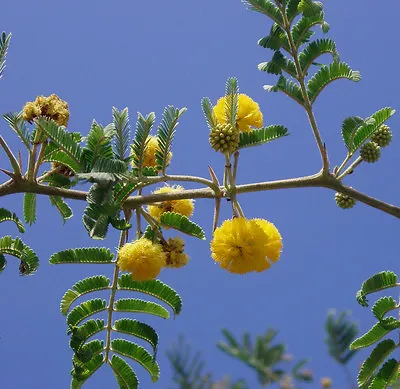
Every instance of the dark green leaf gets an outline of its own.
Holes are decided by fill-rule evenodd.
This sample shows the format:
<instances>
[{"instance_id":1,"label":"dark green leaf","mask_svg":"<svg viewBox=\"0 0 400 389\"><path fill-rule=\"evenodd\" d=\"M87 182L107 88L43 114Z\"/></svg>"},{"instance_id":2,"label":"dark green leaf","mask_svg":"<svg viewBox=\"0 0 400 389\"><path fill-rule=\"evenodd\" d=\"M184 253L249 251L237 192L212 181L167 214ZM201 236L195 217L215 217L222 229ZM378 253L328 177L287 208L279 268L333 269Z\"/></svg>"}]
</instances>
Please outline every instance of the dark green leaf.
<instances>
[{"instance_id":1,"label":"dark green leaf","mask_svg":"<svg viewBox=\"0 0 400 389\"><path fill-rule=\"evenodd\" d=\"M312 104L318 96L327 85L332 82L338 79L345 78L355 82L361 81L361 74L357 71L353 71L346 63L342 62L334 62L326 66L322 66L312 78L308 81L307 86L309 98Z\"/></svg>"},{"instance_id":2,"label":"dark green leaf","mask_svg":"<svg viewBox=\"0 0 400 389\"><path fill-rule=\"evenodd\" d=\"M157 381L160 373L158 364L148 352L142 347L136 344L126 340L122 339L114 339L111 343L111 349L112 351L121 355L132 359L139 363L148 371L151 376L153 382Z\"/></svg>"},{"instance_id":3,"label":"dark green leaf","mask_svg":"<svg viewBox=\"0 0 400 389\"><path fill-rule=\"evenodd\" d=\"M332 56L334 61L338 62L339 58L338 53L336 49L336 44L333 40L329 39L319 39L310 43L309 43L299 55L299 59L300 65L304 74L307 74L309 68L318 57L329 52Z\"/></svg>"},{"instance_id":4,"label":"dark green leaf","mask_svg":"<svg viewBox=\"0 0 400 389\"><path fill-rule=\"evenodd\" d=\"M284 93L293 99L301 105L303 105L304 101L300 87L298 84L290 80L285 78L284 76L280 76L279 80L275 86L267 85L264 86L264 89L270 92L276 92L280 91Z\"/></svg>"},{"instance_id":5,"label":"dark green leaf","mask_svg":"<svg viewBox=\"0 0 400 389\"><path fill-rule=\"evenodd\" d=\"M92 299L84 302L75 307L71 311L67 316L67 324L73 327L75 326L85 319L99 312L106 310L106 300L100 299Z\"/></svg>"},{"instance_id":6,"label":"dark green leaf","mask_svg":"<svg viewBox=\"0 0 400 389\"><path fill-rule=\"evenodd\" d=\"M8 123L11 128L17 135L24 144L28 150L31 150L31 145L30 138L31 140L31 135L27 127L26 123L22 118L22 112L17 113L13 113L9 112L9 113L4 114L3 117Z\"/></svg>"},{"instance_id":7,"label":"dark green leaf","mask_svg":"<svg viewBox=\"0 0 400 389\"><path fill-rule=\"evenodd\" d=\"M389 288L397 286L398 281L398 277L394 272L388 271L385 271L378 273L363 282L361 289L357 293L356 297L359 304L363 306L368 306L368 301L366 297L369 294Z\"/></svg>"},{"instance_id":8,"label":"dark green leaf","mask_svg":"<svg viewBox=\"0 0 400 389\"><path fill-rule=\"evenodd\" d=\"M102 366L104 362L102 354L98 354L92 358L89 362L83 364L75 358L73 359L74 367L71 372L72 378L70 389L81 389L83 384Z\"/></svg>"},{"instance_id":9,"label":"dark green leaf","mask_svg":"<svg viewBox=\"0 0 400 389\"><path fill-rule=\"evenodd\" d=\"M384 389L388 387L388 386L399 373L400 363L395 360L397 359L390 359L384 364L377 374L368 387L368 389Z\"/></svg>"},{"instance_id":10,"label":"dark green leaf","mask_svg":"<svg viewBox=\"0 0 400 389\"><path fill-rule=\"evenodd\" d=\"M72 304L76 299L85 294L110 288L110 279L104 276L100 275L101 276L95 276L83 279L79 281L70 289L66 292L62 298L60 305L60 310L63 315L66 315Z\"/></svg>"},{"instance_id":11,"label":"dark green leaf","mask_svg":"<svg viewBox=\"0 0 400 389\"><path fill-rule=\"evenodd\" d=\"M136 123L136 130L134 139L132 145L132 154L133 166L137 171L137 175L141 174L144 167L145 153L146 148L149 140L149 135L152 128L154 124L155 118L154 112L151 112L145 117L139 113Z\"/></svg>"},{"instance_id":12,"label":"dark green leaf","mask_svg":"<svg viewBox=\"0 0 400 389\"><path fill-rule=\"evenodd\" d=\"M3 31L0 37L0 78L2 78L5 67L7 53L9 46L10 41L12 36L11 33L7 34Z\"/></svg>"},{"instance_id":13,"label":"dark green leaf","mask_svg":"<svg viewBox=\"0 0 400 389\"><path fill-rule=\"evenodd\" d=\"M288 131L287 128L281 125L271 125L271 126L260 128L262 129L253 130L249 132L244 132L240 133L240 138L239 149L247 147L254 146L266 143L271 141L288 135Z\"/></svg>"},{"instance_id":14,"label":"dark green leaf","mask_svg":"<svg viewBox=\"0 0 400 389\"><path fill-rule=\"evenodd\" d=\"M249 9L263 14L267 16L273 20L275 22L281 25L283 24L283 20L282 15L280 11L275 5L274 3L268 0L242 0L242 1L248 8Z\"/></svg>"},{"instance_id":15,"label":"dark green leaf","mask_svg":"<svg viewBox=\"0 0 400 389\"><path fill-rule=\"evenodd\" d=\"M98 333L106 329L104 324L104 320L97 319L95 320L89 320L80 326L76 327L73 327L70 343L71 349L75 352L77 352L89 338Z\"/></svg>"},{"instance_id":16,"label":"dark green leaf","mask_svg":"<svg viewBox=\"0 0 400 389\"><path fill-rule=\"evenodd\" d=\"M319 15L322 11L323 6L321 2L317 1L307 0L301 0L298 6L298 10L303 13L304 17L311 17Z\"/></svg>"},{"instance_id":17,"label":"dark green leaf","mask_svg":"<svg viewBox=\"0 0 400 389\"><path fill-rule=\"evenodd\" d=\"M115 302L114 307L116 311L124 312L128 312L145 313L150 314L161 317L165 319L169 318L169 314L167 310L160 305L156 303L143 300L139 299L134 299L120 299Z\"/></svg>"},{"instance_id":18,"label":"dark green leaf","mask_svg":"<svg viewBox=\"0 0 400 389\"><path fill-rule=\"evenodd\" d=\"M52 264L86 263L97 264L109 264L113 263L113 255L109 249L105 248L100 248L94 247L92 248L81 248L64 250L54 254L51 256L49 262Z\"/></svg>"},{"instance_id":19,"label":"dark green leaf","mask_svg":"<svg viewBox=\"0 0 400 389\"><path fill-rule=\"evenodd\" d=\"M128 108L125 108L121 111L114 107L112 109L113 123L116 131L114 139L114 151L116 155L120 160L124 160L129 157L130 135L130 130L129 115Z\"/></svg>"},{"instance_id":20,"label":"dark green leaf","mask_svg":"<svg viewBox=\"0 0 400 389\"><path fill-rule=\"evenodd\" d=\"M4 208L0 208L0 223L6 221L10 221L14 222L19 232L24 233L25 231L24 225L16 215L15 213L12 213L8 210Z\"/></svg>"},{"instance_id":21,"label":"dark green leaf","mask_svg":"<svg viewBox=\"0 0 400 389\"><path fill-rule=\"evenodd\" d=\"M118 382L120 389L138 389L138 382L137 378L135 374L131 368L123 359L116 355L113 355L111 361L110 365L112 368Z\"/></svg>"},{"instance_id":22,"label":"dark green leaf","mask_svg":"<svg viewBox=\"0 0 400 389\"><path fill-rule=\"evenodd\" d=\"M205 240L205 235L203 230L200 226L193 222L188 219L187 217L177 213L171 212L165 212L160 216L160 221L163 226L173 228L180 231L192 236Z\"/></svg>"},{"instance_id":23,"label":"dark green leaf","mask_svg":"<svg viewBox=\"0 0 400 389\"><path fill-rule=\"evenodd\" d=\"M71 209L68 205L68 204L64 202L62 198L58 196L49 196L51 204L55 206L58 210L59 211L64 223L67 220L73 216L73 213Z\"/></svg>"},{"instance_id":24,"label":"dark green leaf","mask_svg":"<svg viewBox=\"0 0 400 389\"><path fill-rule=\"evenodd\" d=\"M386 329L382 322L377 323L366 333L352 342L350 346L351 350L367 347L377 342L391 331L391 329ZM389 320L385 319L385 323L388 324L397 322L393 317Z\"/></svg>"},{"instance_id":25,"label":"dark green leaf","mask_svg":"<svg viewBox=\"0 0 400 389\"><path fill-rule=\"evenodd\" d=\"M371 309L374 315L378 320L382 320L385 314L390 311L394 309L399 308L396 301L391 297L382 297L373 305L372 309Z\"/></svg>"},{"instance_id":26,"label":"dark green leaf","mask_svg":"<svg viewBox=\"0 0 400 389\"><path fill-rule=\"evenodd\" d=\"M274 23L271 28L269 35L258 40L258 44L262 47L267 48L274 50L278 50L282 47L286 52L290 53L291 51L288 39L286 34L282 28L278 25Z\"/></svg>"},{"instance_id":27,"label":"dark green leaf","mask_svg":"<svg viewBox=\"0 0 400 389\"><path fill-rule=\"evenodd\" d=\"M323 12L311 17L307 17L303 16L292 28L292 34L293 38L296 48L299 48L303 44L308 42L311 37L314 33L311 29L313 26L320 24L320 25L324 23L324 13Z\"/></svg>"},{"instance_id":28,"label":"dark green leaf","mask_svg":"<svg viewBox=\"0 0 400 389\"><path fill-rule=\"evenodd\" d=\"M31 225L36 222L36 194L34 193L25 193L24 196L23 210L25 222Z\"/></svg>"},{"instance_id":29,"label":"dark green leaf","mask_svg":"<svg viewBox=\"0 0 400 389\"><path fill-rule=\"evenodd\" d=\"M258 65L258 69L265 72L278 75L282 74L282 71L286 73L295 78L297 78L297 73L295 63L287 58L277 49L274 54L270 61L261 63Z\"/></svg>"},{"instance_id":30,"label":"dark green leaf","mask_svg":"<svg viewBox=\"0 0 400 389\"><path fill-rule=\"evenodd\" d=\"M299 4L301 0L288 0L286 3L286 13L289 23L293 23L292 22L294 19L300 12L298 8Z\"/></svg>"},{"instance_id":31,"label":"dark green leaf","mask_svg":"<svg viewBox=\"0 0 400 389\"><path fill-rule=\"evenodd\" d=\"M364 124L364 120L361 117L357 116L351 116L353 117L348 117L344 119L342 126L342 136L346 146L348 150L352 150L353 149L353 145L354 135L356 131L360 126Z\"/></svg>"}]
</instances>

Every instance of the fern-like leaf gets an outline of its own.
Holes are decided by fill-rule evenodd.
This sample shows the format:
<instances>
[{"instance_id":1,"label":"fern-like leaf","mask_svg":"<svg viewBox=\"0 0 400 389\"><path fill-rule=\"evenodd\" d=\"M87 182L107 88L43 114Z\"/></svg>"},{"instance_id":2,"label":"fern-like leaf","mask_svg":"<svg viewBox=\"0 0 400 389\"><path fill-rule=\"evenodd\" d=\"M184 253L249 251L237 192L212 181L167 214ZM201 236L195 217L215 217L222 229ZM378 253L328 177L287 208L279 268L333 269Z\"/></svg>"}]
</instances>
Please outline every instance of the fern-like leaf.
<instances>
[{"instance_id":1,"label":"fern-like leaf","mask_svg":"<svg viewBox=\"0 0 400 389\"><path fill-rule=\"evenodd\" d=\"M70 219L73 215L73 213L71 209L66 202L64 202L62 198L58 196L49 196L51 204L55 206L58 210L63 220L64 224L66 220Z\"/></svg>"},{"instance_id":2,"label":"fern-like leaf","mask_svg":"<svg viewBox=\"0 0 400 389\"><path fill-rule=\"evenodd\" d=\"M11 38L11 33L7 34L3 31L0 37L0 78L2 78L4 70L6 66L6 58L9 45Z\"/></svg>"},{"instance_id":3,"label":"fern-like leaf","mask_svg":"<svg viewBox=\"0 0 400 389\"><path fill-rule=\"evenodd\" d=\"M286 52L290 53L291 51L289 42L287 36L285 32L278 24L274 23L270 30L270 34L258 40L258 45L262 47L271 49L275 51L283 48Z\"/></svg>"},{"instance_id":4,"label":"fern-like leaf","mask_svg":"<svg viewBox=\"0 0 400 389\"><path fill-rule=\"evenodd\" d=\"M157 169L161 171L164 175L169 161L169 154L171 151L172 144L179 118L186 110L186 108L179 109L169 106L164 109L162 120L157 132L159 149L156 150L156 157Z\"/></svg>"},{"instance_id":5,"label":"fern-like leaf","mask_svg":"<svg viewBox=\"0 0 400 389\"><path fill-rule=\"evenodd\" d=\"M150 132L154 124L155 118L154 112L150 112L145 118L142 114L138 113L138 117L136 123L136 130L134 139L131 147L132 149L132 155L134 167L138 170L139 175L142 174L142 170L144 166L145 152L146 147L150 138L149 137Z\"/></svg>"},{"instance_id":6,"label":"fern-like leaf","mask_svg":"<svg viewBox=\"0 0 400 389\"><path fill-rule=\"evenodd\" d=\"M322 7L323 9L322 3L318 1L308 0L301 0L298 5L298 9L301 13L302 12L305 17L312 17L318 15L322 12Z\"/></svg>"},{"instance_id":7,"label":"fern-like leaf","mask_svg":"<svg viewBox=\"0 0 400 389\"><path fill-rule=\"evenodd\" d=\"M288 131L287 128L281 125L271 125L271 126L260 128L262 129L253 130L249 132L244 132L240 133L239 149L258 145L270 142L271 141L288 135Z\"/></svg>"},{"instance_id":8,"label":"fern-like leaf","mask_svg":"<svg viewBox=\"0 0 400 389\"><path fill-rule=\"evenodd\" d=\"M99 312L106 310L106 300L102 299L92 299L84 302L73 308L67 316L67 323L70 327L74 327L82 321L91 316Z\"/></svg>"},{"instance_id":9,"label":"fern-like leaf","mask_svg":"<svg viewBox=\"0 0 400 389\"><path fill-rule=\"evenodd\" d=\"M215 128L218 123L217 124L217 119L213 110L213 107L211 102L209 98L207 97L208 98L203 98L201 101L201 105L203 113L205 117L209 129L211 129Z\"/></svg>"},{"instance_id":10,"label":"fern-like leaf","mask_svg":"<svg viewBox=\"0 0 400 389\"><path fill-rule=\"evenodd\" d=\"M82 151L78 143L74 134L69 132L63 127L58 125L52 120L42 117L37 120L37 128L45 133L58 147L74 161L79 168L78 172L84 170L82 163Z\"/></svg>"},{"instance_id":11,"label":"fern-like leaf","mask_svg":"<svg viewBox=\"0 0 400 389\"><path fill-rule=\"evenodd\" d=\"M349 117L345 118L342 124L342 136L345 144L348 150L350 151L354 149L353 143L354 141L354 135L357 129L364 124L364 121L361 117L357 116L351 116L353 117Z\"/></svg>"},{"instance_id":12,"label":"fern-like leaf","mask_svg":"<svg viewBox=\"0 0 400 389\"><path fill-rule=\"evenodd\" d=\"M299 55L299 59L300 65L304 74L307 74L309 68L318 57L324 54L330 53L332 56L334 61L337 62L339 61L339 55L336 48L336 44L333 40L329 39L319 39L310 43L309 43Z\"/></svg>"},{"instance_id":13,"label":"fern-like leaf","mask_svg":"<svg viewBox=\"0 0 400 389\"><path fill-rule=\"evenodd\" d=\"M24 218L25 222L31 225L36 222L36 194L34 193L25 193L24 196L23 210Z\"/></svg>"},{"instance_id":14,"label":"fern-like leaf","mask_svg":"<svg viewBox=\"0 0 400 389\"><path fill-rule=\"evenodd\" d=\"M300 87L298 84L292 81L287 79L283 76L281 76L278 81L276 85L272 86L270 85L266 85L265 84L264 89L270 92L276 92L280 91L282 92L293 99L301 105L303 105L304 101Z\"/></svg>"},{"instance_id":15,"label":"fern-like leaf","mask_svg":"<svg viewBox=\"0 0 400 389\"><path fill-rule=\"evenodd\" d=\"M101 275L100 275L82 279L72 286L72 288L67 290L63 296L60 305L60 310L63 315L66 315L71 306L74 301L83 295L89 293L102 290L110 289L110 279Z\"/></svg>"},{"instance_id":16,"label":"fern-like leaf","mask_svg":"<svg viewBox=\"0 0 400 389\"><path fill-rule=\"evenodd\" d=\"M399 306L396 301L391 297L383 297L376 301L376 302L371 309L374 315L378 320L382 320L385 314L392 310L399 308Z\"/></svg>"},{"instance_id":17,"label":"fern-like leaf","mask_svg":"<svg viewBox=\"0 0 400 389\"><path fill-rule=\"evenodd\" d=\"M293 26L292 31L292 35L296 48L299 48L303 44L307 43L314 33L311 28L317 25L322 25L324 22L324 13L322 12L318 14L311 17L306 17L304 16L299 19L297 23Z\"/></svg>"},{"instance_id":18,"label":"fern-like leaf","mask_svg":"<svg viewBox=\"0 0 400 389\"><path fill-rule=\"evenodd\" d=\"M19 219L15 213L12 213L8 210L4 208L0 208L0 223L6 221L10 221L14 222L17 228L20 233L24 233L25 231L24 225L23 224L20 219Z\"/></svg>"},{"instance_id":19,"label":"fern-like leaf","mask_svg":"<svg viewBox=\"0 0 400 389\"><path fill-rule=\"evenodd\" d=\"M297 73L295 63L287 58L278 50L276 50L270 61L261 63L258 65L258 69L266 72L272 74L279 75L285 72L294 78L297 78Z\"/></svg>"},{"instance_id":20,"label":"fern-like leaf","mask_svg":"<svg viewBox=\"0 0 400 389\"><path fill-rule=\"evenodd\" d=\"M122 333L134 336L144 340L148 342L152 346L154 354L156 353L158 344L158 335L156 331L150 326L144 323L130 319L124 318L114 322L113 330Z\"/></svg>"},{"instance_id":21,"label":"fern-like leaf","mask_svg":"<svg viewBox=\"0 0 400 389\"><path fill-rule=\"evenodd\" d=\"M395 342L391 339L386 339L378 344L374 349L370 355L363 363L360 369L357 380L360 387L369 381L375 372L383 362L393 351L396 347Z\"/></svg>"},{"instance_id":22,"label":"fern-like leaf","mask_svg":"<svg viewBox=\"0 0 400 389\"><path fill-rule=\"evenodd\" d=\"M249 10L255 11L263 14L271 18L274 22L278 24L283 25L283 18L281 13L274 3L268 0L241 0L246 5Z\"/></svg>"},{"instance_id":23,"label":"fern-like leaf","mask_svg":"<svg viewBox=\"0 0 400 389\"><path fill-rule=\"evenodd\" d=\"M393 381L399 373L400 367L400 363L394 358L387 361L382 367L374 378L371 383L368 387L368 389L384 389L388 387Z\"/></svg>"},{"instance_id":24,"label":"fern-like leaf","mask_svg":"<svg viewBox=\"0 0 400 389\"><path fill-rule=\"evenodd\" d=\"M368 301L366 297L369 294L386 289L393 287L398 286L398 279L397 275L393 272L389 271L384 271L379 273L378 273L363 282L361 289L357 293L356 297L359 304L365 307L369 306L368 305Z\"/></svg>"},{"instance_id":25,"label":"fern-like leaf","mask_svg":"<svg viewBox=\"0 0 400 389\"><path fill-rule=\"evenodd\" d=\"M70 389L81 389L84 383L104 364L103 355L99 354L94 357L87 363L83 364L79 361L73 361L74 367L71 372L72 378L71 382Z\"/></svg>"},{"instance_id":26,"label":"fern-like leaf","mask_svg":"<svg viewBox=\"0 0 400 389\"><path fill-rule=\"evenodd\" d=\"M169 318L169 314L167 310L159 304L152 302L139 299L127 298L129 299L119 299L114 303L114 307L115 311L124 312L146 313L149 314L161 317L165 319Z\"/></svg>"},{"instance_id":27,"label":"fern-like leaf","mask_svg":"<svg viewBox=\"0 0 400 389\"><path fill-rule=\"evenodd\" d=\"M286 13L289 23L292 23L294 19L300 12L299 8L298 7L301 0L288 0L286 3Z\"/></svg>"},{"instance_id":28,"label":"fern-like leaf","mask_svg":"<svg viewBox=\"0 0 400 389\"><path fill-rule=\"evenodd\" d=\"M77 327L73 327L71 331L72 335L71 334L70 346L73 351L77 353L88 339L94 335L106 329L104 322L104 320L98 319L94 320L92 319L87 321L82 325Z\"/></svg>"},{"instance_id":29,"label":"fern-like leaf","mask_svg":"<svg viewBox=\"0 0 400 389\"><path fill-rule=\"evenodd\" d=\"M118 282L118 290L125 290L134 291L146 294L155 297L170 306L173 311L175 315L179 314L182 308L182 301L180 297L176 291L167 285L162 282L158 280L152 280L139 282L134 280L128 275L124 274L119 277Z\"/></svg>"},{"instance_id":30,"label":"fern-like leaf","mask_svg":"<svg viewBox=\"0 0 400 389\"><path fill-rule=\"evenodd\" d=\"M30 132L27 127L25 122L22 118L22 112L16 113L11 113L11 112L3 115L3 117L7 122L11 128L17 135L24 144L29 151L31 150L31 141L30 143L31 136Z\"/></svg>"},{"instance_id":31,"label":"fern-like leaf","mask_svg":"<svg viewBox=\"0 0 400 389\"><path fill-rule=\"evenodd\" d=\"M111 343L111 351L112 351L126 357L128 357L142 365L149 373L151 377L153 382L155 382L158 380L160 372L159 367L157 363L149 353L142 347L132 342L122 339L114 339Z\"/></svg>"},{"instance_id":32,"label":"fern-like leaf","mask_svg":"<svg viewBox=\"0 0 400 389\"><path fill-rule=\"evenodd\" d=\"M114 152L118 159L125 161L129 157L130 137L130 133L129 112L127 107L120 111L117 108L113 107L112 109L113 123L115 128L114 145Z\"/></svg>"},{"instance_id":33,"label":"fern-like leaf","mask_svg":"<svg viewBox=\"0 0 400 389\"><path fill-rule=\"evenodd\" d=\"M203 230L200 226L195 223L191 221L185 216L172 212L165 212L160 216L160 221L163 226L173 228L189 235L196 237L200 239L205 240L205 234Z\"/></svg>"},{"instance_id":34,"label":"fern-like leaf","mask_svg":"<svg viewBox=\"0 0 400 389\"><path fill-rule=\"evenodd\" d=\"M238 105L239 89L237 79L232 77L226 81L225 94L225 116L226 122L231 124L232 126L236 126L237 114L238 109Z\"/></svg>"},{"instance_id":35,"label":"fern-like leaf","mask_svg":"<svg viewBox=\"0 0 400 389\"><path fill-rule=\"evenodd\" d=\"M109 249L105 248L100 248L94 247L92 248L84 248L70 249L62 251L56 253L51 256L49 262L52 264L69 264L73 263L76 264L78 263L83 264L87 263L96 264L109 264L113 263L113 255Z\"/></svg>"},{"instance_id":36,"label":"fern-like leaf","mask_svg":"<svg viewBox=\"0 0 400 389\"><path fill-rule=\"evenodd\" d=\"M376 112L366 119L365 118L365 123L357 128L354 134L353 142L351 150L354 152L367 140L372 136L375 131L379 129L381 125L387 121L395 112L395 110L389 107L385 107Z\"/></svg>"},{"instance_id":37,"label":"fern-like leaf","mask_svg":"<svg viewBox=\"0 0 400 389\"><path fill-rule=\"evenodd\" d=\"M116 355L113 355L110 364L112 368L120 389L138 389L138 380L134 372L127 362L126 363L123 359Z\"/></svg>"},{"instance_id":38,"label":"fern-like leaf","mask_svg":"<svg viewBox=\"0 0 400 389\"><path fill-rule=\"evenodd\" d=\"M1 258L0 263L0 268L4 269L6 262L4 256L4 254L13 256L19 259L21 262L19 270L20 270L20 275L32 275L38 268L39 264L39 260L37 256L33 250L18 238L12 239L9 235L4 237L0 238L0 254Z\"/></svg>"},{"instance_id":39,"label":"fern-like leaf","mask_svg":"<svg viewBox=\"0 0 400 389\"><path fill-rule=\"evenodd\" d=\"M307 84L308 94L311 103L315 102L315 101L318 96L327 85L336 80L344 78L352 81L357 82L361 80L361 74L357 71L353 71L346 63L342 62L334 62L329 65L321 67L313 77L309 80Z\"/></svg>"}]
</instances>

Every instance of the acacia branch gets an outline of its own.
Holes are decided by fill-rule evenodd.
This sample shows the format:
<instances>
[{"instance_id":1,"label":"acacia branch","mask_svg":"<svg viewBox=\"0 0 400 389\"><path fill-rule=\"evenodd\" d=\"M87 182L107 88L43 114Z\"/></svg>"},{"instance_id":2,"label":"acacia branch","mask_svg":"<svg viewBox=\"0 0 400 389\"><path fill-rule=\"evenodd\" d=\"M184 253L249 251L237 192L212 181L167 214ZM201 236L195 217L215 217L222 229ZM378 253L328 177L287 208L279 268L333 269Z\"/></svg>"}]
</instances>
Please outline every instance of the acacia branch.
<instances>
[{"instance_id":1,"label":"acacia branch","mask_svg":"<svg viewBox=\"0 0 400 389\"><path fill-rule=\"evenodd\" d=\"M318 187L331 189L345 194L365 204L382 211L390 215L400 218L400 208L367 195L343 184L331 174L327 175L322 171L313 175L288 179L270 181L240 185L236 187L236 194L283 189L301 188ZM175 192L134 196L128 197L124 203L124 208L130 209L134 209L141 205L148 204L170 200L189 199L215 199L216 197L225 198L228 196L224 187L220 187L218 195L212 188L204 188L179 191ZM80 200L85 201L88 192L43 185L35 182L29 182L25 178L17 181L9 180L0 185L0 197L17 193L33 193L51 196L59 196L67 199ZM168 181L168 177L164 177L164 181Z\"/></svg>"}]
</instances>

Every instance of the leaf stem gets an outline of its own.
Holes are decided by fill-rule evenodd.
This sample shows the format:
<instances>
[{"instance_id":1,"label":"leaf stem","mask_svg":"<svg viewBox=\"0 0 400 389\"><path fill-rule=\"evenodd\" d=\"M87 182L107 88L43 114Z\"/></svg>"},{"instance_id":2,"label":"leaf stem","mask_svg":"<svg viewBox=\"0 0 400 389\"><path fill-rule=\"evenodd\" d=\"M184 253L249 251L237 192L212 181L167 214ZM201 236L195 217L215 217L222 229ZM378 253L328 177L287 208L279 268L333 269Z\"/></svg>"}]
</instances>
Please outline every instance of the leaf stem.
<instances>
[{"instance_id":1,"label":"leaf stem","mask_svg":"<svg viewBox=\"0 0 400 389\"><path fill-rule=\"evenodd\" d=\"M287 17L285 7L285 3L281 4L278 4L278 6L281 11L283 19L284 27L285 32L286 32L291 50L291 54L293 57L295 65L299 83L301 88L302 96L304 101L303 106L305 108L313 133L315 139L319 149L323 166L322 169L324 174L329 174L329 161L327 151L322 139L312 108L312 104L310 100L308 95L307 90L305 83L305 77L300 64L298 53L298 49L293 39L290 27L291 27L290 23Z\"/></svg>"},{"instance_id":2,"label":"leaf stem","mask_svg":"<svg viewBox=\"0 0 400 389\"><path fill-rule=\"evenodd\" d=\"M359 157L338 177L338 180L340 180L344 178L347 175L353 172L354 168L355 168L363 161L361 157Z\"/></svg>"}]
</instances>

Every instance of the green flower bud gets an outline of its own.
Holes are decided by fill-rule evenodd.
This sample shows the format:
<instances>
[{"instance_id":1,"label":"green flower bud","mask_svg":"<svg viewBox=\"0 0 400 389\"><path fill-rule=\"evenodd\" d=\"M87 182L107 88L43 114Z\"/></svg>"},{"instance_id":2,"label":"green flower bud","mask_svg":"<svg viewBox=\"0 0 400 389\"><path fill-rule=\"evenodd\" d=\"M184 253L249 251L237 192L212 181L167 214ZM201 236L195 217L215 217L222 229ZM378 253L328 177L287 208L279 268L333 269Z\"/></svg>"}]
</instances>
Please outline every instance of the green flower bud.
<instances>
[{"instance_id":1,"label":"green flower bud","mask_svg":"<svg viewBox=\"0 0 400 389\"><path fill-rule=\"evenodd\" d=\"M383 124L374 133L371 137L371 141L375 142L376 143L381 147L385 147L389 145L392 139L392 131L391 131L389 126Z\"/></svg>"},{"instance_id":2,"label":"green flower bud","mask_svg":"<svg viewBox=\"0 0 400 389\"><path fill-rule=\"evenodd\" d=\"M337 192L335 195L335 199L336 203L340 208L344 209L348 209L353 208L356 203L356 201L352 198L342 193Z\"/></svg>"},{"instance_id":3,"label":"green flower bud","mask_svg":"<svg viewBox=\"0 0 400 389\"><path fill-rule=\"evenodd\" d=\"M231 153L238 149L240 137L239 135L239 131L234 128L231 124L219 124L211 130L209 137L209 141L212 148L216 151L221 151L222 153L229 152Z\"/></svg>"},{"instance_id":4,"label":"green flower bud","mask_svg":"<svg viewBox=\"0 0 400 389\"><path fill-rule=\"evenodd\" d=\"M379 160L381 154L379 145L377 143L373 142L368 142L362 146L360 151L360 155L363 161L370 163L373 163Z\"/></svg>"}]
</instances>

